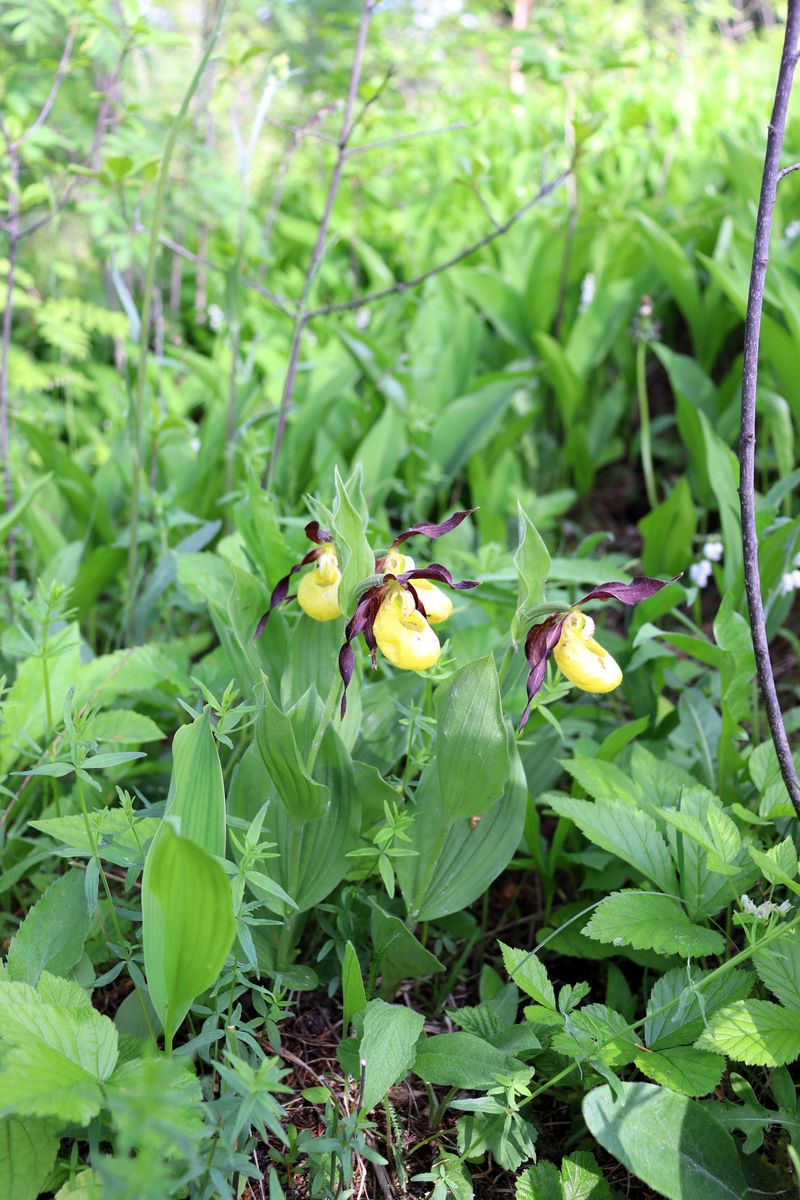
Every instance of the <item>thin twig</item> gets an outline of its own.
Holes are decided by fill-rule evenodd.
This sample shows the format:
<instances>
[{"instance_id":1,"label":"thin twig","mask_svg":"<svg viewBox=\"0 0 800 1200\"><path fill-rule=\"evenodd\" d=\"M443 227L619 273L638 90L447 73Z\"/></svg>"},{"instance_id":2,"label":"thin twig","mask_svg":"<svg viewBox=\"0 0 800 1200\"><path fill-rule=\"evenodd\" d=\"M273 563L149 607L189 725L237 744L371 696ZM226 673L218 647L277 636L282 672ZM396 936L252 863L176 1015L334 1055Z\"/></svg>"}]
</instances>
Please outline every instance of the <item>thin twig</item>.
<instances>
[{"instance_id":1,"label":"thin twig","mask_svg":"<svg viewBox=\"0 0 800 1200\"><path fill-rule=\"evenodd\" d=\"M777 180L779 181L789 174L800 169L800 162L796 162L781 169L778 173Z\"/></svg>"},{"instance_id":2,"label":"thin twig","mask_svg":"<svg viewBox=\"0 0 800 1200\"><path fill-rule=\"evenodd\" d=\"M347 301L325 305L310 311L305 315L308 322L318 317L340 312L351 311L388 297L417 287L429 279L445 271L464 260L509 231L512 227L538 204L560 186L571 175L571 166L541 187L523 206L518 209L504 222L477 241L466 247L454 255L417 276L405 281L399 281L387 288L360 296Z\"/></svg>"},{"instance_id":3,"label":"thin twig","mask_svg":"<svg viewBox=\"0 0 800 1200\"><path fill-rule=\"evenodd\" d=\"M76 31L72 27L69 32L61 58L51 85L50 91L38 115L32 125L16 140L15 145L17 149L35 133L46 121L55 101L70 60Z\"/></svg>"},{"instance_id":4,"label":"thin twig","mask_svg":"<svg viewBox=\"0 0 800 1200\"><path fill-rule=\"evenodd\" d=\"M273 477L282 445L289 411L294 392L303 336L309 318L306 311L306 303L324 252L330 220L338 191L349 141L358 119L353 116L362 70L370 19L377 0L365 0L361 15L337 155L331 175L324 208L305 278L294 329L272 450L263 481L264 487L268 488ZM366 111L362 108L359 118Z\"/></svg>"},{"instance_id":5,"label":"thin twig","mask_svg":"<svg viewBox=\"0 0 800 1200\"><path fill-rule=\"evenodd\" d=\"M779 166L787 113L798 56L798 38L800 34L800 0L789 0L783 48L767 142L757 219L745 325L742 382L740 461L740 496L745 584L758 680L781 773L794 808L800 817L800 788L776 690L766 631L759 570L755 504L755 453L759 342L770 239L778 181L782 173Z\"/></svg>"},{"instance_id":6,"label":"thin twig","mask_svg":"<svg viewBox=\"0 0 800 1200\"><path fill-rule=\"evenodd\" d=\"M6 278L6 291L2 327L2 340L0 350L0 463L5 511L9 512L13 506L13 492L10 465L10 461L8 365L10 350L13 315L13 296L19 237L19 207L20 173L17 145L11 140L4 122L0 115L0 131L6 143L11 179L8 202L8 268ZM12 582L16 577L16 552L15 531L11 528L7 538L8 576Z\"/></svg>"},{"instance_id":7,"label":"thin twig","mask_svg":"<svg viewBox=\"0 0 800 1200\"><path fill-rule=\"evenodd\" d=\"M461 121L439 127L408 132L350 147L346 152L345 158L352 158L374 150L394 146L406 142L422 138L438 136L444 133L453 132L469 128L474 128L476 122Z\"/></svg>"},{"instance_id":8,"label":"thin twig","mask_svg":"<svg viewBox=\"0 0 800 1200\"><path fill-rule=\"evenodd\" d=\"M179 243L163 235L159 235L158 240L160 245L188 261L212 271L227 274L229 268L214 262L196 253ZM270 302L280 313L291 318L295 317L290 307L294 302L287 298L279 296L255 281L244 277L239 277L239 284L246 289L254 291ZM148 227L139 224L133 231L137 233L149 232Z\"/></svg>"}]
</instances>

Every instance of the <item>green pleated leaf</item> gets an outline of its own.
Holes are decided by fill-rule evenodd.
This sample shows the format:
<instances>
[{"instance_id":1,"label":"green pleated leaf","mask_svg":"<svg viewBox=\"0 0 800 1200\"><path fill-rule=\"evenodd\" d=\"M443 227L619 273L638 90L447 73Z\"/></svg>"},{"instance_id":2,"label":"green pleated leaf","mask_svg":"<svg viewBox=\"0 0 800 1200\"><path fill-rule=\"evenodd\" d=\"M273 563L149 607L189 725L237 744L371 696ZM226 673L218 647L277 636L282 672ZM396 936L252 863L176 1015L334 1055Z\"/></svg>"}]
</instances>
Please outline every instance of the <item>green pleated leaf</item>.
<instances>
[{"instance_id":1,"label":"green pleated leaf","mask_svg":"<svg viewBox=\"0 0 800 1200\"><path fill-rule=\"evenodd\" d=\"M730 1134L701 1104L677 1093L651 1084L621 1083L618 1095L607 1085L593 1089L583 1101L583 1114L587 1127L600 1144L642 1181L669 1200L741 1200L749 1194L735 1144Z\"/></svg>"},{"instance_id":2,"label":"green pleated leaf","mask_svg":"<svg viewBox=\"0 0 800 1200\"><path fill-rule=\"evenodd\" d=\"M174 833L170 823L165 822L148 857L148 887L153 918L144 931L144 954L150 995L169 1042L183 1020L193 1000L215 982L233 942L235 930L230 884L225 871L198 843Z\"/></svg>"},{"instance_id":3,"label":"green pleated leaf","mask_svg":"<svg viewBox=\"0 0 800 1200\"><path fill-rule=\"evenodd\" d=\"M436 692L435 699L437 718L436 761L443 818L447 825L460 818L484 814L503 793L509 770L509 760L497 672L493 656L489 655L455 672Z\"/></svg>"},{"instance_id":4,"label":"green pleated leaf","mask_svg":"<svg viewBox=\"0 0 800 1200\"><path fill-rule=\"evenodd\" d=\"M260 753L289 819L296 825L319 818L325 811L330 801L330 794L327 787L314 781L306 771L298 749L293 728L289 718L278 708L265 684L261 692L262 707L256 724L256 738Z\"/></svg>"}]
</instances>

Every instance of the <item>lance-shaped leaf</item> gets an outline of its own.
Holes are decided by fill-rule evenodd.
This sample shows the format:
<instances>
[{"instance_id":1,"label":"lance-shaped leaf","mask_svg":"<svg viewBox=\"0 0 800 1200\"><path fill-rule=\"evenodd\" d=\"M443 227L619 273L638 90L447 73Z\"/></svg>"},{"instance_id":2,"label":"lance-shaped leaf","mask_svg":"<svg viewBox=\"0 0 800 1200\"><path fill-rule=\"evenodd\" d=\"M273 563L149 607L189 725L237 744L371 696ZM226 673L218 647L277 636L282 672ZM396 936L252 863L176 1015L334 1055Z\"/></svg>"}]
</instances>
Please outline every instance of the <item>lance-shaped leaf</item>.
<instances>
[{"instance_id":1,"label":"lance-shaped leaf","mask_svg":"<svg viewBox=\"0 0 800 1200\"><path fill-rule=\"evenodd\" d=\"M474 507L467 510L457 512L441 523L421 523L404 531L396 537L392 543L392 550L414 535L423 535L435 540L445 535L457 527L476 510Z\"/></svg>"},{"instance_id":2,"label":"lance-shaped leaf","mask_svg":"<svg viewBox=\"0 0 800 1200\"><path fill-rule=\"evenodd\" d=\"M437 735L436 760L443 819L447 825L460 818L481 815L502 795L508 775L509 760L497 672L492 654L457 671L436 691Z\"/></svg>"},{"instance_id":3,"label":"lance-shaped leaf","mask_svg":"<svg viewBox=\"0 0 800 1200\"><path fill-rule=\"evenodd\" d=\"M157 908L160 928L157 949L161 961L152 964L152 949L146 933L144 942L145 960L149 980L154 964L163 981L163 994L151 995L168 1043L183 1020L193 1000L215 982L233 942L235 931L231 889L225 870L199 844L174 832L170 821L166 821L148 858L149 870L148 885Z\"/></svg>"},{"instance_id":4,"label":"lance-shaped leaf","mask_svg":"<svg viewBox=\"0 0 800 1200\"><path fill-rule=\"evenodd\" d=\"M534 524L518 501L519 542L513 561L518 574L518 594L517 607L512 623L512 638L517 645L533 610L544 602L544 590L551 564L551 559L548 551Z\"/></svg>"},{"instance_id":5,"label":"lance-shaped leaf","mask_svg":"<svg viewBox=\"0 0 800 1200\"><path fill-rule=\"evenodd\" d=\"M375 559L366 536L361 516L349 498L345 485L337 469L335 473L336 501L334 509L333 536L342 577L339 584L339 604L342 611L347 613L352 608L359 584L374 572Z\"/></svg>"},{"instance_id":6,"label":"lance-shaped leaf","mask_svg":"<svg viewBox=\"0 0 800 1200\"><path fill-rule=\"evenodd\" d=\"M256 739L261 756L283 804L293 824L298 825L322 816L330 799L329 789L322 784L315 782L306 770L299 753L290 719L277 707L265 683L261 696L262 706L256 725Z\"/></svg>"}]
</instances>

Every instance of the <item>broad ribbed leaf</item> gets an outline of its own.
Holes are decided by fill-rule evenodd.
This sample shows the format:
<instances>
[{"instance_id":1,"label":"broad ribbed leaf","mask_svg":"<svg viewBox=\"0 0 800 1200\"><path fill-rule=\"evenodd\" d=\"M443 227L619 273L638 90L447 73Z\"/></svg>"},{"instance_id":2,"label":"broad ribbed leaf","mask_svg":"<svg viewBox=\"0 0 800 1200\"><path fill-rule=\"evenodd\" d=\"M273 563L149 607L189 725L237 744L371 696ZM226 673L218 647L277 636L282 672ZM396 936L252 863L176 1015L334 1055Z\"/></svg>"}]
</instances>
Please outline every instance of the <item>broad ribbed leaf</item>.
<instances>
[{"instance_id":1,"label":"broad ribbed leaf","mask_svg":"<svg viewBox=\"0 0 800 1200\"><path fill-rule=\"evenodd\" d=\"M588 937L600 942L620 946L628 945L638 949L649 949L664 955L678 954L684 957L700 957L722 953L725 939L717 932L691 923L678 902L666 896L632 890L624 890L613 894L601 902L582 931Z\"/></svg>"},{"instance_id":2,"label":"broad ribbed leaf","mask_svg":"<svg viewBox=\"0 0 800 1200\"><path fill-rule=\"evenodd\" d=\"M496 666L491 654L456 671L435 693L437 720L436 762L443 820L448 826L457 819L485 814L502 794L508 777L509 759Z\"/></svg>"},{"instance_id":3,"label":"broad ribbed leaf","mask_svg":"<svg viewBox=\"0 0 800 1200\"><path fill-rule=\"evenodd\" d=\"M536 527L518 501L518 546L513 559L518 577L517 607L512 623L512 637L517 644L523 639L534 609L544 602L545 587L551 564L550 555Z\"/></svg>"},{"instance_id":4,"label":"broad ribbed leaf","mask_svg":"<svg viewBox=\"0 0 800 1200\"><path fill-rule=\"evenodd\" d=\"M291 822L296 825L322 817L330 801L330 794L327 787L314 781L306 771L298 750L294 732L290 720L276 705L265 685L261 693L262 707L256 725L256 737L259 750L280 799Z\"/></svg>"},{"instance_id":5,"label":"broad ribbed leaf","mask_svg":"<svg viewBox=\"0 0 800 1200\"><path fill-rule=\"evenodd\" d=\"M743 1200L748 1192L733 1138L711 1114L697 1102L664 1088L642 1083L621 1083L618 1096L606 1085L593 1089L583 1101L583 1115L589 1130L601 1145L641 1180L669 1200Z\"/></svg>"},{"instance_id":6,"label":"broad ribbed leaf","mask_svg":"<svg viewBox=\"0 0 800 1200\"><path fill-rule=\"evenodd\" d=\"M403 1005L390 1005L379 999L370 1001L365 1010L363 1032L359 1049L360 1060L366 1062L362 1112L368 1112L387 1095L389 1088L405 1077L414 1064L417 1043L423 1027L424 1020L422 1015Z\"/></svg>"},{"instance_id":7,"label":"broad ribbed leaf","mask_svg":"<svg viewBox=\"0 0 800 1200\"><path fill-rule=\"evenodd\" d=\"M148 858L148 885L152 903L158 914L158 922L145 927L144 954L151 999L164 1028L166 1038L170 1040L183 1020L193 999L215 982L233 942L235 930L230 883L224 870L198 843L174 833L169 823L165 823ZM155 947L149 939L153 931L156 935Z\"/></svg>"},{"instance_id":8,"label":"broad ribbed leaf","mask_svg":"<svg viewBox=\"0 0 800 1200\"><path fill-rule=\"evenodd\" d=\"M339 607L345 615L351 615L356 599L356 590L360 582L374 574L375 560L364 530L362 517L352 503L337 468L335 474L336 495L333 518L333 534L339 565L342 575L338 589Z\"/></svg>"},{"instance_id":9,"label":"broad ribbed leaf","mask_svg":"<svg viewBox=\"0 0 800 1200\"><path fill-rule=\"evenodd\" d=\"M521 1068L522 1064L511 1056L492 1046L481 1038L466 1032L455 1032L419 1038L413 1072L427 1082L435 1085L464 1088L475 1090L490 1087L497 1075Z\"/></svg>"}]
</instances>

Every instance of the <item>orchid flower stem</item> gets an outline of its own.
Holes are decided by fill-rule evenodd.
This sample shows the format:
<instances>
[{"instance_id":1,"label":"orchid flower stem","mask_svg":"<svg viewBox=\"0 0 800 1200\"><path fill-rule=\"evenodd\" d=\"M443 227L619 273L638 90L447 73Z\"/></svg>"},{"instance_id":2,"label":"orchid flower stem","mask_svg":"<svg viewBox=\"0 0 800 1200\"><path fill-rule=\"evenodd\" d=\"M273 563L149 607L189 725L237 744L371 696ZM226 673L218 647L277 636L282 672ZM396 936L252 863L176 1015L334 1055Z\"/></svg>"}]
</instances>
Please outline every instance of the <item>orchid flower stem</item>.
<instances>
[{"instance_id":1,"label":"orchid flower stem","mask_svg":"<svg viewBox=\"0 0 800 1200\"><path fill-rule=\"evenodd\" d=\"M339 696L340 680L338 673L334 673L326 702L324 713L315 734L310 747L306 764L306 772L310 777L316 763L323 738L332 717Z\"/></svg>"},{"instance_id":2,"label":"orchid flower stem","mask_svg":"<svg viewBox=\"0 0 800 1200\"><path fill-rule=\"evenodd\" d=\"M505 677L509 669L517 648L512 641L507 647L502 661L498 670L498 683L502 684Z\"/></svg>"},{"instance_id":3,"label":"orchid flower stem","mask_svg":"<svg viewBox=\"0 0 800 1200\"><path fill-rule=\"evenodd\" d=\"M658 501L653 464L649 404L646 379L646 365L647 343L644 339L637 342L636 357L636 374L640 427L640 440L642 468L648 502L651 510L657 507Z\"/></svg>"}]
</instances>

